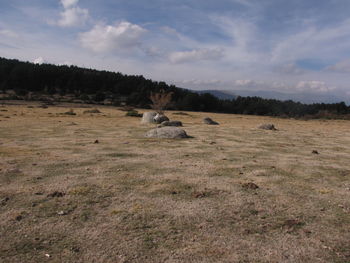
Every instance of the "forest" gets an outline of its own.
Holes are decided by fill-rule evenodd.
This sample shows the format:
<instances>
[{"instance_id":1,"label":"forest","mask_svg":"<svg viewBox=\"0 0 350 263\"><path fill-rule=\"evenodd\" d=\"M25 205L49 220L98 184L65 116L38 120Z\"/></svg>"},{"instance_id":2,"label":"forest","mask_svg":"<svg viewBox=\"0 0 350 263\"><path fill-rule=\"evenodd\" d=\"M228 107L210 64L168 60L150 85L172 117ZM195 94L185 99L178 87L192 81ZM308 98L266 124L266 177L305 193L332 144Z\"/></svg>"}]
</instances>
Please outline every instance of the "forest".
<instances>
[{"instance_id":1,"label":"forest","mask_svg":"<svg viewBox=\"0 0 350 263\"><path fill-rule=\"evenodd\" d=\"M162 91L167 92L172 92L172 102L168 109L178 110L212 112L242 114L271 116L294 117L303 117L307 116L320 117L343 117L350 113L350 107L343 102L328 104L323 103L307 104L291 101L282 101L257 97L240 97L230 100L221 100L208 93L201 94L190 90L181 88L161 82L153 81L137 75L126 75L119 72L104 71L73 66L46 64L36 64L12 59L0 58L0 85L1 99L11 99L44 100L50 98L55 99L68 97L85 103L104 104L108 103L115 106L126 105L141 108L150 108L150 94Z\"/></svg>"}]
</instances>

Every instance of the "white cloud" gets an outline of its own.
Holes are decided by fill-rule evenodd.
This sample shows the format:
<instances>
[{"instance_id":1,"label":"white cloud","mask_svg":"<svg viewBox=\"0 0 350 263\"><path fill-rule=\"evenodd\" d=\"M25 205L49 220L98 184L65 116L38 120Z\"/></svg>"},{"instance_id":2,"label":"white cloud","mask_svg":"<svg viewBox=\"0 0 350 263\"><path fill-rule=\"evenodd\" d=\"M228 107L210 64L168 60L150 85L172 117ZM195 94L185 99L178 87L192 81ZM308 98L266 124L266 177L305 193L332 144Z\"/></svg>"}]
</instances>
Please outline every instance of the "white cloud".
<instances>
[{"instance_id":1,"label":"white cloud","mask_svg":"<svg viewBox=\"0 0 350 263\"><path fill-rule=\"evenodd\" d=\"M0 36L12 38L17 38L18 36L18 34L13 31L6 29L0 29Z\"/></svg>"},{"instance_id":2,"label":"white cloud","mask_svg":"<svg viewBox=\"0 0 350 263\"><path fill-rule=\"evenodd\" d=\"M255 81L251 80L236 80L235 83L237 86L248 86L255 85Z\"/></svg>"},{"instance_id":3,"label":"white cloud","mask_svg":"<svg viewBox=\"0 0 350 263\"><path fill-rule=\"evenodd\" d=\"M223 50L219 48L214 48L216 49L198 49L190 51L176 52L170 53L169 58L170 62L174 63L178 63L193 62L203 60L216 60L220 59L223 55Z\"/></svg>"},{"instance_id":4,"label":"white cloud","mask_svg":"<svg viewBox=\"0 0 350 263\"><path fill-rule=\"evenodd\" d=\"M287 64L281 65L277 67L277 72L284 73L284 74L299 75L306 73L306 70L303 69L298 67L298 66L293 63L289 63Z\"/></svg>"},{"instance_id":5,"label":"white cloud","mask_svg":"<svg viewBox=\"0 0 350 263\"><path fill-rule=\"evenodd\" d=\"M336 64L331 66L326 69L327 70L340 73L350 73L350 59L342 61L341 61L337 63Z\"/></svg>"},{"instance_id":6,"label":"white cloud","mask_svg":"<svg viewBox=\"0 0 350 263\"><path fill-rule=\"evenodd\" d=\"M63 27L67 27L80 26L85 24L89 17L89 12L87 9L81 8L77 5L79 0L60 0L61 3L63 7L63 11L61 12L60 13L60 18L56 21L48 21L49 24L56 25Z\"/></svg>"},{"instance_id":7,"label":"white cloud","mask_svg":"<svg viewBox=\"0 0 350 263\"><path fill-rule=\"evenodd\" d=\"M138 25L132 24L128 22L121 22L114 25L95 25L92 30L80 34L79 37L81 43L83 47L91 50L98 53L102 53L109 52L131 49L140 46L141 36L148 31Z\"/></svg>"},{"instance_id":8,"label":"white cloud","mask_svg":"<svg viewBox=\"0 0 350 263\"><path fill-rule=\"evenodd\" d=\"M257 25L254 24L254 22L247 19L241 19L224 16L212 16L211 19L212 23L220 29L221 33L225 35L229 40L225 43L221 44L225 46L225 60L240 66L241 67L244 65L248 65L249 68L252 63L256 67L257 64L261 63L266 60L266 55L261 52L256 50L255 47L262 41L260 36L258 36L258 32Z\"/></svg>"},{"instance_id":9,"label":"white cloud","mask_svg":"<svg viewBox=\"0 0 350 263\"><path fill-rule=\"evenodd\" d=\"M73 6L77 5L77 4L79 0L61 0L61 3L65 9L66 9Z\"/></svg>"},{"instance_id":10,"label":"white cloud","mask_svg":"<svg viewBox=\"0 0 350 263\"><path fill-rule=\"evenodd\" d=\"M32 62L35 64L41 64L45 63L45 61L43 57L39 57L37 58Z\"/></svg>"},{"instance_id":11,"label":"white cloud","mask_svg":"<svg viewBox=\"0 0 350 263\"><path fill-rule=\"evenodd\" d=\"M296 90L302 91L306 91L323 92L327 92L335 89L335 87L329 87L325 82L321 81L300 81L296 86Z\"/></svg>"},{"instance_id":12,"label":"white cloud","mask_svg":"<svg viewBox=\"0 0 350 263\"><path fill-rule=\"evenodd\" d=\"M186 85L188 84L193 85L217 85L223 83L219 80L215 79L190 79L188 80L184 80L177 83L180 83Z\"/></svg>"},{"instance_id":13,"label":"white cloud","mask_svg":"<svg viewBox=\"0 0 350 263\"><path fill-rule=\"evenodd\" d=\"M312 24L308 26L303 30L297 33L276 41L271 53L271 58L273 62L294 61L301 58L314 57L318 57L321 55L323 59L334 58L335 49L339 53L347 51L350 44L350 33L349 29L350 25L350 18L338 24L326 27L320 28Z\"/></svg>"},{"instance_id":14,"label":"white cloud","mask_svg":"<svg viewBox=\"0 0 350 263\"><path fill-rule=\"evenodd\" d=\"M57 24L62 27L79 26L85 24L85 23L89 16L89 12L87 9L83 9L78 7L69 7L69 8L60 13L61 17L58 21Z\"/></svg>"}]
</instances>

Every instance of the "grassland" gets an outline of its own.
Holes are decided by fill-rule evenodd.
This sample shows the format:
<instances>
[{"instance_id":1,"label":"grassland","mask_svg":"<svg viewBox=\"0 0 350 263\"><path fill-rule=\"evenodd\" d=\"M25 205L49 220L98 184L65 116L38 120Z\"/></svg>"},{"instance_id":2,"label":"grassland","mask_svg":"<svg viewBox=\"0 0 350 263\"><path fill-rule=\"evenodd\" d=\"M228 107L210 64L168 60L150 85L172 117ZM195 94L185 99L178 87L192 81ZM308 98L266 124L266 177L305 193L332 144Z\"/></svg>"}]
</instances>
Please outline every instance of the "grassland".
<instances>
[{"instance_id":1,"label":"grassland","mask_svg":"<svg viewBox=\"0 0 350 263\"><path fill-rule=\"evenodd\" d=\"M350 121L316 120L304 121L263 117L188 112L188 115L166 112L170 119L183 121L186 132L194 138L180 140L168 140L144 139L143 134L153 126L141 126L139 118L125 116L125 112L112 107L97 107L102 113L84 114L87 108L79 105L39 107L35 104L0 105L0 262L238 262L350 262ZM274 123L278 131L268 131L256 129L262 123ZM207 116L219 122L218 126L202 125L202 118ZM71 107L77 115L64 115Z\"/></svg>"}]
</instances>

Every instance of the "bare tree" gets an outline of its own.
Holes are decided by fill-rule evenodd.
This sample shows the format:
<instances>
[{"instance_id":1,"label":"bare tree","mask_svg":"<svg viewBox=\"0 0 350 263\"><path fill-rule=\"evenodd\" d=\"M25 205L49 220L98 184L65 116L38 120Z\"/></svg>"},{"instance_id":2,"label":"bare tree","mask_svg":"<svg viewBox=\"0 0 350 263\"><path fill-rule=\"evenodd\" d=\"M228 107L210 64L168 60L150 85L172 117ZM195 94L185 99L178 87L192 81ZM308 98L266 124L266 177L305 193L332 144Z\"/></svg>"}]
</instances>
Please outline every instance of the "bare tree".
<instances>
[{"instance_id":1,"label":"bare tree","mask_svg":"<svg viewBox=\"0 0 350 263\"><path fill-rule=\"evenodd\" d=\"M150 99L152 101L151 108L155 110L157 113L162 114L166 108L170 104L173 93L174 92L166 92L163 90L159 91L161 92L155 93L151 92Z\"/></svg>"}]
</instances>

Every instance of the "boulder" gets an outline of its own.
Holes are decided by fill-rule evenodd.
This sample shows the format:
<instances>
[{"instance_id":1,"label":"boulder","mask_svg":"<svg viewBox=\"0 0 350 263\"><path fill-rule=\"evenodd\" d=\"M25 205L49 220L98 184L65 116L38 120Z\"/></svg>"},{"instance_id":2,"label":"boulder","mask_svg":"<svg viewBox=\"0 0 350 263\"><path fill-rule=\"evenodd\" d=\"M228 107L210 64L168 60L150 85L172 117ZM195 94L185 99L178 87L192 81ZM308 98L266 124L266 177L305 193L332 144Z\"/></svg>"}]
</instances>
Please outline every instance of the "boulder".
<instances>
[{"instance_id":1,"label":"boulder","mask_svg":"<svg viewBox=\"0 0 350 263\"><path fill-rule=\"evenodd\" d=\"M162 122L160 126L162 127L167 126L172 126L177 127L182 126L182 122L180 121L166 121Z\"/></svg>"},{"instance_id":2,"label":"boulder","mask_svg":"<svg viewBox=\"0 0 350 263\"><path fill-rule=\"evenodd\" d=\"M259 129L270 130L277 130L273 124L263 124L258 127Z\"/></svg>"},{"instance_id":3,"label":"boulder","mask_svg":"<svg viewBox=\"0 0 350 263\"><path fill-rule=\"evenodd\" d=\"M207 117L203 119L203 121L205 124L212 125L219 125L219 123L212 120L211 118Z\"/></svg>"},{"instance_id":4,"label":"boulder","mask_svg":"<svg viewBox=\"0 0 350 263\"><path fill-rule=\"evenodd\" d=\"M150 124L155 123L154 118L157 114L156 112L147 112L143 113L143 114L141 122L143 124Z\"/></svg>"},{"instance_id":5,"label":"boulder","mask_svg":"<svg viewBox=\"0 0 350 263\"><path fill-rule=\"evenodd\" d=\"M159 124L165 121L169 121L169 118L163 114L160 114L158 112L154 118L154 122Z\"/></svg>"},{"instance_id":6,"label":"boulder","mask_svg":"<svg viewBox=\"0 0 350 263\"><path fill-rule=\"evenodd\" d=\"M145 134L145 137L150 138L161 138L172 139L185 138L189 138L189 137L184 130L176 127L167 126L169 127L164 127L153 129L149 131Z\"/></svg>"}]
</instances>

